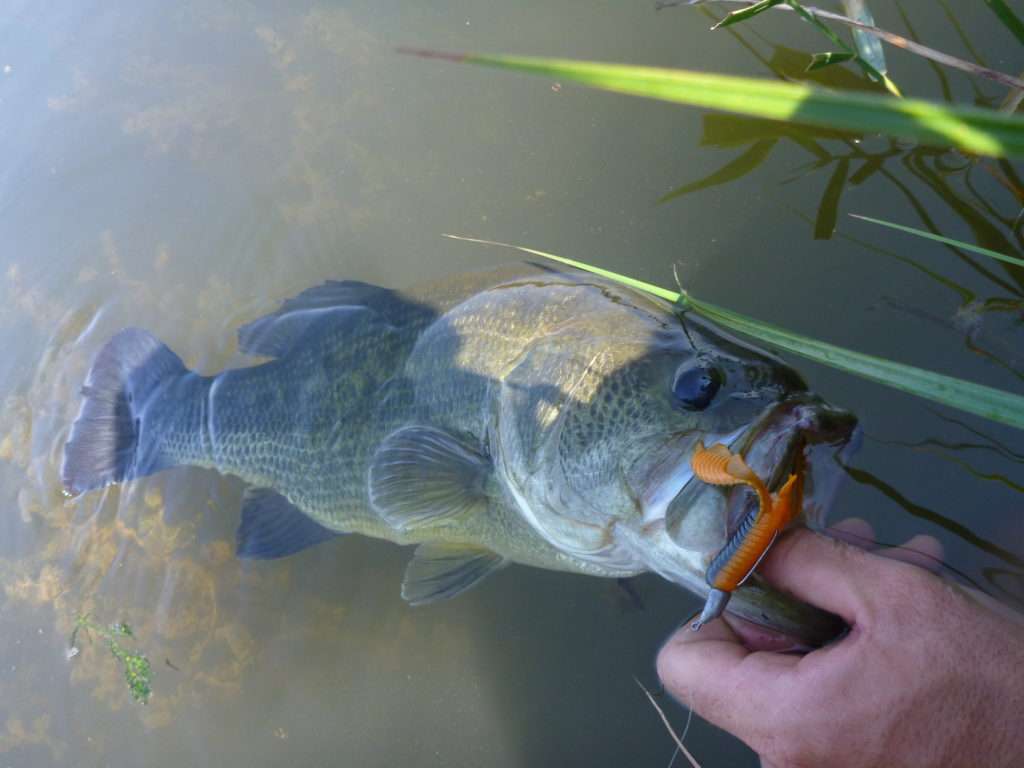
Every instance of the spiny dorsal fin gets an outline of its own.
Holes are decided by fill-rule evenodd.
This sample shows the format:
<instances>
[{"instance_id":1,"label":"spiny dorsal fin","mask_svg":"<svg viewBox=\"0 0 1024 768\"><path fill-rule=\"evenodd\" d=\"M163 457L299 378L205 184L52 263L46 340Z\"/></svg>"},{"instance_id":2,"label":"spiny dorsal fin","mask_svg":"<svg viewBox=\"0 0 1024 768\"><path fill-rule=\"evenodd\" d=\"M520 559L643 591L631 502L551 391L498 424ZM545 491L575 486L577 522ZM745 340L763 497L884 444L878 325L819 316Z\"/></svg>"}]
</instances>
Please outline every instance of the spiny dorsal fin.
<instances>
[{"instance_id":1,"label":"spiny dorsal fin","mask_svg":"<svg viewBox=\"0 0 1024 768\"><path fill-rule=\"evenodd\" d=\"M315 325L349 323L358 321L360 314L364 315L369 311L361 307L337 307L320 309L298 310L280 315L271 315L259 319L239 328L238 335L240 351L247 355L277 357L283 357L292 349L294 344L307 333Z\"/></svg>"},{"instance_id":2,"label":"spiny dorsal fin","mask_svg":"<svg viewBox=\"0 0 1024 768\"><path fill-rule=\"evenodd\" d=\"M411 305L394 291L357 281L328 281L283 302L277 311L240 327L238 331L239 348L244 354L278 357L285 355L296 341L309 331L312 326L321 324L354 323L367 319L366 314L378 318L386 318L390 322L408 315Z\"/></svg>"},{"instance_id":3,"label":"spiny dorsal fin","mask_svg":"<svg viewBox=\"0 0 1024 768\"><path fill-rule=\"evenodd\" d=\"M388 524L399 530L411 530L449 517L468 513L487 504L485 488L492 469L489 458L480 453L470 440L433 427L413 426L400 429L388 436L379 447L371 463L369 474L369 493L372 506Z\"/></svg>"},{"instance_id":4,"label":"spiny dorsal fin","mask_svg":"<svg viewBox=\"0 0 1024 768\"><path fill-rule=\"evenodd\" d=\"M248 488L243 498L241 522L236 533L237 557L248 559L273 559L290 555L342 534L324 527L305 514L278 492L265 488Z\"/></svg>"},{"instance_id":5,"label":"spiny dorsal fin","mask_svg":"<svg viewBox=\"0 0 1024 768\"><path fill-rule=\"evenodd\" d=\"M470 588L487 576L505 565L504 559L490 550L453 545L433 544L423 544L418 546L406 570L402 586L402 598L412 605L421 605L453 597Z\"/></svg>"}]
</instances>

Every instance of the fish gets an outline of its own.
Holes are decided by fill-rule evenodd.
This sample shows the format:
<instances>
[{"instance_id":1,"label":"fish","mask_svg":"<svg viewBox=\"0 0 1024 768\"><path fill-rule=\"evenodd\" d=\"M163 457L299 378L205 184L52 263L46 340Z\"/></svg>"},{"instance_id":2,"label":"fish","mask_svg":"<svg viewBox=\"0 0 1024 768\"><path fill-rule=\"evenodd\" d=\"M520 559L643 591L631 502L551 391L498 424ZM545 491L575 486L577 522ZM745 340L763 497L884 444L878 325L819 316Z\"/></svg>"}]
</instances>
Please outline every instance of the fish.
<instances>
[{"instance_id":1,"label":"fish","mask_svg":"<svg viewBox=\"0 0 1024 768\"><path fill-rule=\"evenodd\" d=\"M253 362L208 376L188 369L177 354L145 330L126 327L97 352L81 391L81 404L64 447L60 476L67 494L76 495L180 466L209 467L247 482L235 544L239 558L282 558L342 535L359 534L415 547L401 584L401 596L413 606L453 598L510 563L617 580L650 572L706 598L708 566L759 503L748 485L715 486L696 478L690 460L700 445L721 444L743 458L773 493L800 464L804 499L798 518L811 527L822 525L839 477L839 462L857 443L857 417L810 392L801 376L782 360L669 303L590 273L522 262L395 290L351 280L325 282L284 301L277 310L238 328L238 350ZM812 645L825 643L843 629L839 619L772 589L755 575L733 592L729 612Z\"/></svg>"}]
</instances>

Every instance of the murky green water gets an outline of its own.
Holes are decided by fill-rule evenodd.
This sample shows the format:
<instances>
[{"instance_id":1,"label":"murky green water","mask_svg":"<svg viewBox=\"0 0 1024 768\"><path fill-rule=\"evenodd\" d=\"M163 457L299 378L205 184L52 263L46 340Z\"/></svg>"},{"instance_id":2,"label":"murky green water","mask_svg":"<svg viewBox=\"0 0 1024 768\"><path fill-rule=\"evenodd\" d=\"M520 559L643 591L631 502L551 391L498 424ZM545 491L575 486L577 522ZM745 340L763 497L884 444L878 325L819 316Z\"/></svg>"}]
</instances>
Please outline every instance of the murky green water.
<instances>
[{"instance_id":1,"label":"murky green water","mask_svg":"<svg viewBox=\"0 0 1024 768\"><path fill-rule=\"evenodd\" d=\"M527 244L670 285L673 263L695 294L828 340L1017 391L1021 390L1024 274L848 219L847 212L879 216L1020 253L1016 167L900 147L880 138L836 139L504 74L397 56L395 45L577 56L769 76L769 65L794 75L822 42L787 16L768 14L737 35L708 32L709 19L696 9L655 11L652 3L412 3L32 2L9 1L0 12L0 398L0 766L267 765L667 765L674 748L633 678L656 688L652 659L661 640L697 607L697 600L652 576L634 581L642 609L612 582L513 567L450 603L410 610L397 592L408 551L353 536L278 562L239 562L232 553L241 483L187 468L69 501L59 493L58 460L90 358L111 333L126 325L147 327L203 372L236 363L234 329L300 290L328 278L352 278L393 286L499 262L510 255L442 239L453 232ZM887 542L924 530L942 539L949 564L1007 600L1021 596L1021 434L810 365L799 365L818 392L860 414L868 436L833 513L868 517ZM115 662L96 638L67 659L74 618L85 611L98 622L128 621L154 666L153 697L146 707L132 702ZM908 94L998 103L1000 91L892 52L889 72ZM956 3L961 30L990 66L1017 73L1021 52L981 4ZM970 58L965 41L933 2L902 3L917 36L936 47ZM706 766L752 765L756 759L736 742L695 720L686 741ZM875 7L880 25L907 33L899 8ZM740 157L718 184L695 184ZM686 713L668 708L680 728Z\"/></svg>"}]
</instances>

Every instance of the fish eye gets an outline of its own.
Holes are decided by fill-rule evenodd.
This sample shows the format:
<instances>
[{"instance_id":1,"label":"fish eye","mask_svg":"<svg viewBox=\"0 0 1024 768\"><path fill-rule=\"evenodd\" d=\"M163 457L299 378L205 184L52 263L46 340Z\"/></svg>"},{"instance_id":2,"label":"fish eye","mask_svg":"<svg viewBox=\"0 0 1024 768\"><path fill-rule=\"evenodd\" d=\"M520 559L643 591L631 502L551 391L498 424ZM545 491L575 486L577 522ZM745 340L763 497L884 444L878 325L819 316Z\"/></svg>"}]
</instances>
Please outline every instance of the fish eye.
<instances>
[{"instance_id":1,"label":"fish eye","mask_svg":"<svg viewBox=\"0 0 1024 768\"><path fill-rule=\"evenodd\" d=\"M695 411L702 411L710 405L720 388L724 377L716 367L698 366L682 370L677 373L673 386L673 394L675 398L686 410Z\"/></svg>"}]
</instances>

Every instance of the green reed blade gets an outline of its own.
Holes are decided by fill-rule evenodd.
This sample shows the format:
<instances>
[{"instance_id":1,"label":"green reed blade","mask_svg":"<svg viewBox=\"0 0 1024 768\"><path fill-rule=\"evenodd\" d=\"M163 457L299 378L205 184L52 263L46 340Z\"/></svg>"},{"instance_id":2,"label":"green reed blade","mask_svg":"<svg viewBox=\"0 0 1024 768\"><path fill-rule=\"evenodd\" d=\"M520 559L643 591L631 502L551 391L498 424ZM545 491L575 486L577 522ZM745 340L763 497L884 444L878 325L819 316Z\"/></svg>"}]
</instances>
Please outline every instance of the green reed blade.
<instances>
[{"instance_id":1,"label":"green reed blade","mask_svg":"<svg viewBox=\"0 0 1024 768\"><path fill-rule=\"evenodd\" d=\"M786 0L786 4L792 8L802 19L816 28L842 50L850 53L854 53L830 28L796 0ZM882 83L891 94L898 97L902 95L895 83L885 74L879 71L868 61L854 54L853 60L865 73L872 80Z\"/></svg>"},{"instance_id":2,"label":"green reed blade","mask_svg":"<svg viewBox=\"0 0 1024 768\"><path fill-rule=\"evenodd\" d=\"M687 293L680 293L581 262L530 248L493 241L454 235L444 235L455 240L509 248L551 260L602 276L673 302L680 311L692 311L725 327L805 358L920 397L1024 430L1024 397L990 387L837 346L766 323L698 299Z\"/></svg>"},{"instance_id":3,"label":"green reed blade","mask_svg":"<svg viewBox=\"0 0 1024 768\"><path fill-rule=\"evenodd\" d=\"M927 239L945 244L950 246L982 255L1024 268L1024 259L1006 255L996 251L908 226L857 214L848 214L852 217L901 231Z\"/></svg>"},{"instance_id":4,"label":"green reed blade","mask_svg":"<svg viewBox=\"0 0 1024 768\"><path fill-rule=\"evenodd\" d=\"M776 120L796 122L855 132L881 133L940 147L956 147L969 152L997 157L1024 156L1024 118L964 105L954 106L913 99L896 99L882 95L825 91L803 83L787 83L690 71L552 58L445 53L434 51L403 49L404 53L536 74L563 81L573 81L599 89Z\"/></svg>"},{"instance_id":5,"label":"green reed blade","mask_svg":"<svg viewBox=\"0 0 1024 768\"><path fill-rule=\"evenodd\" d=\"M863 29L853 28L852 35L858 55L883 74L887 74L887 65L882 44L879 38L867 33ZM872 27L876 26L873 15L868 7L865 0L841 0L841 5L846 16L859 23Z\"/></svg>"},{"instance_id":6,"label":"green reed blade","mask_svg":"<svg viewBox=\"0 0 1024 768\"><path fill-rule=\"evenodd\" d=\"M691 308L699 314L733 330L758 339L773 346L878 383L976 415L1024 429L1024 397L983 385L840 347L774 326L697 299L685 294L679 303L682 308Z\"/></svg>"},{"instance_id":7,"label":"green reed blade","mask_svg":"<svg viewBox=\"0 0 1024 768\"><path fill-rule=\"evenodd\" d=\"M527 247L483 239L444 233L444 237L459 241L508 248L562 263L573 267L609 278L644 292L650 293L671 302L678 301L679 293L607 270L570 259Z\"/></svg>"},{"instance_id":8,"label":"green reed blade","mask_svg":"<svg viewBox=\"0 0 1024 768\"><path fill-rule=\"evenodd\" d=\"M990 9L995 13L1002 22L1016 37L1021 44L1024 44L1024 23L1020 19L1009 7L1003 0L984 0Z\"/></svg>"},{"instance_id":9,"label":"green reed blade","mask_svg":"<svg viewBox=\"0 0 1024 768\"><path fill-rule=\"evenodd\" d=\"M729 13L726 17L712 27L713 30L731 25L748 19L786 1L787 0L762 0L754 4Z\"/></svg>"}]
</instances>

